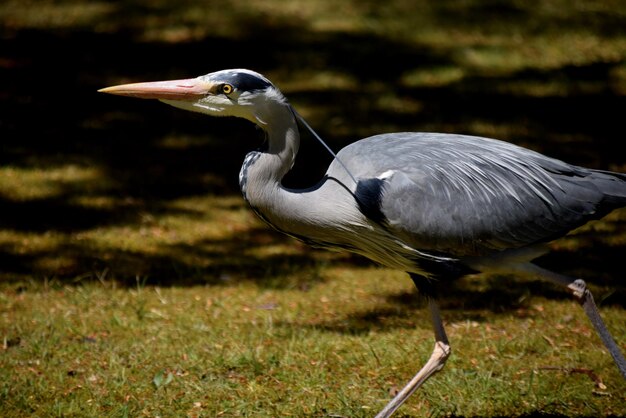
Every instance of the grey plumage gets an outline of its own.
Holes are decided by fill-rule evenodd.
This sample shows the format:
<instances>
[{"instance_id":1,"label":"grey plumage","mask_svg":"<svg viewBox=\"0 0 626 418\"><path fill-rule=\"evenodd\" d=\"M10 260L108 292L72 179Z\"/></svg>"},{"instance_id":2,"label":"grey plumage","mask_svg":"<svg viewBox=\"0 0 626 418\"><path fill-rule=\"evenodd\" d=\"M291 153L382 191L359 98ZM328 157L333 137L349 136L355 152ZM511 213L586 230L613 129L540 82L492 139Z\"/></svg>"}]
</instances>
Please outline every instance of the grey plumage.
<instances>
[{"instance_id":1,"label":"grey plumage","mask_svg":"<svg viewBox=\"0 0 626 418\"><path fill-rule=\"evenodd\" d=\"M257 214L275 229L315 246L358 253L386 266L406 271L427 299L435 336L435 346L431 357L415 376L381 411L376 417L388 417L433 374L441 369L450 353L450 347L436 301L442 285L469 272L496 271L541 277L566 286L581 304L622 374L626 379L626 360L602 320L585 283L540 268L530 262L547 250L546 243L593 219L598 219L615 209L626 205L626 175L579 167L500 140L459 135L430 133L393 133L366 138L342 149L330 165L326 174L316 186L305 190L287 189L280 182L292 166L299 146L298 121L317 136L291 106L279 90L266 78L250 70L236 69L215 72L193 79L123 85L101 89L107 93L158 100L180 108L216 116L237 116L253 122L267 132L266 148L246 155L239 177L243 197Z\"/></svg>"},{"instance_id":2,"label":"grey plumage","mask_svg":"<svg viewBox=\"0 0 626 418\"><path fill-rule=\"evenodd\" d=\"M552 240L593 219L598 219L614 209L626 204L626 175L577 167L506 142L485 138L447 134L413 133L401 133L371 137L347 146L338 155L357 179L376 178L388 172L384 182L380 209L385 218L385 225L408 244L420 250L444 253L454 257L485 256L497 251L525 246ZM342 168L332 163L328 175L341 177L347 183Z\"/></svg>"}]
</instances>

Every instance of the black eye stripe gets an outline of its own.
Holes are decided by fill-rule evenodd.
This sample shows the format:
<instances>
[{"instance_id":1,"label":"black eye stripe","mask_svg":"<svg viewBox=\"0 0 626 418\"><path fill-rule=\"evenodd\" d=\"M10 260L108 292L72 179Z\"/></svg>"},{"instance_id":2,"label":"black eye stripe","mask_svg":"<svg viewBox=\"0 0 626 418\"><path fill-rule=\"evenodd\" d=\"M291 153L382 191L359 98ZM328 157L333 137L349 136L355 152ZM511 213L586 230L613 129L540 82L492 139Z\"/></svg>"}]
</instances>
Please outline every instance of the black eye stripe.
<instances>
[{"instance_id":1,"label":"black eye stripe","mask_svg":"<svg viewBox=\"0 0 626 418\"><path fill-rule=\"evenodd\" d=\"M230 75L229 82L236 86L239 91L245 91L264 90L271 86L271 83L264 80L251 74L243 73L232 73Z\"/></svg>"}]
</instances>

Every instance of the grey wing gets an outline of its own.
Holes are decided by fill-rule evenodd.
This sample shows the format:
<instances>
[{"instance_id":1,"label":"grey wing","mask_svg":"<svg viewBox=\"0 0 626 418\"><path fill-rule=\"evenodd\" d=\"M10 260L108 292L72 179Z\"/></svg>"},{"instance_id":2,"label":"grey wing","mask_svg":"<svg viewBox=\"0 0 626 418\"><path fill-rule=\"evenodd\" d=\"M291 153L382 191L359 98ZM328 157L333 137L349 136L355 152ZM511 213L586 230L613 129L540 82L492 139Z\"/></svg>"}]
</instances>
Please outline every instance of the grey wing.
<instances>
[{"instance_id":1,"label":"grey wing","mask_svg":"<svg viewBox=\"0 0 626 418\"><path fill-rule=\"evenodd\" d=\"M370 198L373 189L378 188L377 200L369 199L362 207L378 217L392 233L414 248L439 252L457 256L482 255L510 248L518 248L556 238L593 218L598 218L614 208L626 204L626 181L607 173L584 169L505 142L483 138L444 134L406 134L382 135L366 139L344 149L339 156L359 182L355 195ZM614 189L616 196L608 196L602 188Z\"/></svg>"}]
</instances>

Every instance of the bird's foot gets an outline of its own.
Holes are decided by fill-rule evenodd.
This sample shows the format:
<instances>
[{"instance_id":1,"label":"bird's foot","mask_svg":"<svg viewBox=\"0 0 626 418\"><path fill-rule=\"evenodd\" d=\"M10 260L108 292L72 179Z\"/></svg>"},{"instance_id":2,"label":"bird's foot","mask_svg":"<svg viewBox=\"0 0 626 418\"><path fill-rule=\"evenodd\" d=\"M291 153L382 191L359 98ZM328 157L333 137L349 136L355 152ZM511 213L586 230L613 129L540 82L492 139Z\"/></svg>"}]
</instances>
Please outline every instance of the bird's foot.
<instances>
[{"instance_id":1,"label":"bird's foot","mask_svg":"<svg viewBox=\"0 0 626 418\"><path fill-rule=\"evenodd\" d=\"M585 281L581 279L577 279L569 284L568 287L572 292L574 296L582 305L588 297L590 293L588 289Z\"/></svg>"}]
</instances>

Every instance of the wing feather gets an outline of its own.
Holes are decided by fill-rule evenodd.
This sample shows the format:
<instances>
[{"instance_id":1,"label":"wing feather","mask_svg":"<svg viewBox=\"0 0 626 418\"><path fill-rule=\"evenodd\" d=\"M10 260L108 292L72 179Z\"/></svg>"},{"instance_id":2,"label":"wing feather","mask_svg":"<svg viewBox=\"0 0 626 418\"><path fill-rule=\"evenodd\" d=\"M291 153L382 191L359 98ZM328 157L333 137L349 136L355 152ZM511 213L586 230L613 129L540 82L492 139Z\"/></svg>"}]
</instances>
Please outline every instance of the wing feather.
<instances>
[{"instance_id":1,"label":"wing feather","mask_svg":"<svg viewBox=\"0 0 626 418\"><path fill-rule=\"evenodd\" d=\"M615 207L602 206L606 194L596 185L597 176L611 176L606 173L574 166L507 142L485 138L446 134L402 133L370 137L344 148L338 155L357 179L384 178L379 210L385 217L386 226L396 236L415 248L446 253L456 256L484 255L496 251L521 247L557 238L592 218L598 218ZM332 163L327 174L341 178L343 169ZM626 182L620 179L622 193L626 194Z\"/></svg>"}]
</instances>

